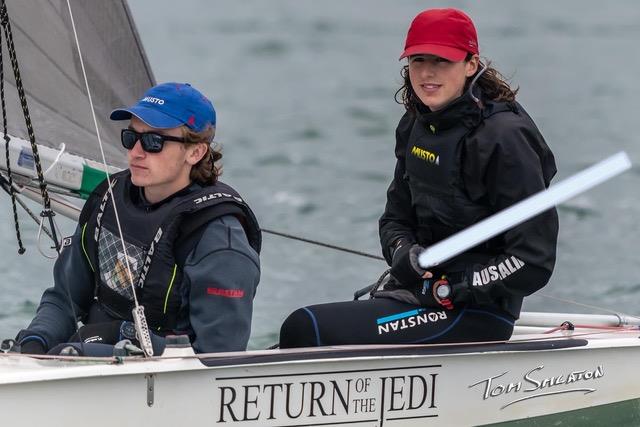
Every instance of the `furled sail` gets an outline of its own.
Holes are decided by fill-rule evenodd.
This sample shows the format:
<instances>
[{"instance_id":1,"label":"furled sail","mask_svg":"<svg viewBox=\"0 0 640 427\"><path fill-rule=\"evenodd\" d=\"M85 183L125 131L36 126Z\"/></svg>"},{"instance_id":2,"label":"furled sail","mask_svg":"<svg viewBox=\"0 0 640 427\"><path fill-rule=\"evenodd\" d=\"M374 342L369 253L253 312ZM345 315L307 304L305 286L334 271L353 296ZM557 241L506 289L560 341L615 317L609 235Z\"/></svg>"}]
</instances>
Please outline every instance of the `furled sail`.
<instances>
[{"instance_id":1,"label":"furled sail","mask_svg":"<svg viewBox=\"0 0 640 427\"><path fill-rule=\"evenodd\" d=\"M22 80L38 144L54 148L64 143L66 152L88 159L102 162L71 22L67 0L6 0ZM116 107L133 103L139 95L154 84L154 79L125 0L71 0L71 5L107 162L111 166L126 168L126 159L119 141L119 131L123 124L108 120L110 111ZM8 126L8 134L29 140L6 45L6 38L3 32L3 55Z\"/></svg>"}]
</instances>

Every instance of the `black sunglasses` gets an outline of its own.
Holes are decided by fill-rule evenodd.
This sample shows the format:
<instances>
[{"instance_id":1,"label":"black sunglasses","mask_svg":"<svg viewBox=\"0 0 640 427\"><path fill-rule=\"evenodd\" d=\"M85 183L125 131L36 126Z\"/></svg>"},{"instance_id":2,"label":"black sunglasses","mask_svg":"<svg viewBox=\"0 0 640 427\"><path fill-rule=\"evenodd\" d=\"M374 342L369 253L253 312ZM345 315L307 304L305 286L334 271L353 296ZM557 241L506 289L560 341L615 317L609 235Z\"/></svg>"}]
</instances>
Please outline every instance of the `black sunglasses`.
<instances>
[{"instance_id":1,"label":"black sunglasses","mask_svg":"<svg viewBox=\"0 0 640 427\"><path fill-rule=\"evenodd\" d=\"M153 132L146 132L140 133L130 129L121 129L121 140L123 147L129 150L133 149L137 141L140 140L142 148L145 152L153 153L157 153L162 151L165 141L186 142L184 138L158 134Z\"/></svg>"}]
</instances>

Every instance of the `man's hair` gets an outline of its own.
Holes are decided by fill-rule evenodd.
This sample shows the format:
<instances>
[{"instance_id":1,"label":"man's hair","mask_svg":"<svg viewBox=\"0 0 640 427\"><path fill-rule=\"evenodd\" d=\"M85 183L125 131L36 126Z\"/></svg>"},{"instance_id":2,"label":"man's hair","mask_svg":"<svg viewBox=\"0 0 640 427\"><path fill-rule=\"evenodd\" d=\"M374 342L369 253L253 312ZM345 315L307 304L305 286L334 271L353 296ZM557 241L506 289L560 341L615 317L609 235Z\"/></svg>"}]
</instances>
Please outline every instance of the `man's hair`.
<instances>
[{"instance_id":1,"label":"man's hair","mask_svg":"<svg viewBox=\"0 0 640 427\"><path fill-rule=\"evenodd\" d=\"M478 69L474 75L467 78L463 93L467 91L475 76L485 68L486 69L474 84L480 88L484 96L491 100L498 102L514 102L519 88L512 89L504 76L494 68L490 66L490 62L486 65L480 60ZM409 76L409 66L405 65L401 70L401 74L404 83L398 90L395 95L396 102L404 105L406 110L415 114L418 112L418 107L421 103L418 97L413 90ZM468 54L464 61L468 61L472 58L473 54Z\"/></svg>"},{"instance_id":2,"label":"man's hair","mask_svg":"<svg viewBox=\"0 0 640 427\"><path fill-rule=\"evenodd\" d=\"M205 143L207 147L207 151L199 162L192 166L190 174L190 179L204 186L215 184L221 172L221 168L214 164L223 157L220 151L211 146L212 141L215 134L215 127L209 126L201 132L196 132L185 126L181 126L182 132L186 144L192 144Z\"/></svg>"}]
</instances>

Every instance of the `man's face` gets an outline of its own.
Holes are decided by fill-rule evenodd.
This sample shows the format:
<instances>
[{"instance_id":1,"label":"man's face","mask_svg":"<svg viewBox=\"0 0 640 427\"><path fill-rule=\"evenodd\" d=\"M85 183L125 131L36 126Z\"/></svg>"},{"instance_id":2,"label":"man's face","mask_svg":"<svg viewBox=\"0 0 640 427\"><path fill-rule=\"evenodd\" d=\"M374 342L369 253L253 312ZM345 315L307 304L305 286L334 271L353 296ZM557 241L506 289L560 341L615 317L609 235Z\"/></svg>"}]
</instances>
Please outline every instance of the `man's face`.
<instances>
[{"instance_id":1,"label":"man's face","mask_svg":"<svg viewBox=\"0 0 640 427\"><path fill-rule=\"evenodd\" d=\"M165 141L162 151L155 153L145 152L142 148L141 142L138 140L132 149L128 150L127 154L132 183L137 186L144 188L145 196L152 203L160 201L190 184L189 176L193 162L191 160L193 146L187 146L181 142ZM152 128L133 115L128 127L140 133L153 132L158 134L177 137L182 137L181 128L163 129Z\"/></svg>"}]
</instances>

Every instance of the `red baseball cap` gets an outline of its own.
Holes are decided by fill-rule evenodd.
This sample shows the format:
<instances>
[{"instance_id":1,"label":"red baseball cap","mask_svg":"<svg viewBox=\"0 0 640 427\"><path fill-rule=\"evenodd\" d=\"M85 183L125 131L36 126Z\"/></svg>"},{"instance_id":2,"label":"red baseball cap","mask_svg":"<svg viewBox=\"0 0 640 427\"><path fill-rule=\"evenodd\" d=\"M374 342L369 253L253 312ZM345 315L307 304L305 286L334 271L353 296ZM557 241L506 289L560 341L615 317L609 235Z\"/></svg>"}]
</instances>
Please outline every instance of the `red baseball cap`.
<instances>
[{"instance_id":1,"label":"red baseball cap","mask_svg":"<svg viewBox=\"0 0 640 427\"><path fill-rule=\"evenodd\" d=\"M415 17L411 24L407 34L404 51L399 59L413 55L422 54L432 54L455 62L462 61L468 53L479 54L476 29L470 17L461 11L453 8L431 9L422 12Z\"/></svg>"}]
</instances>

